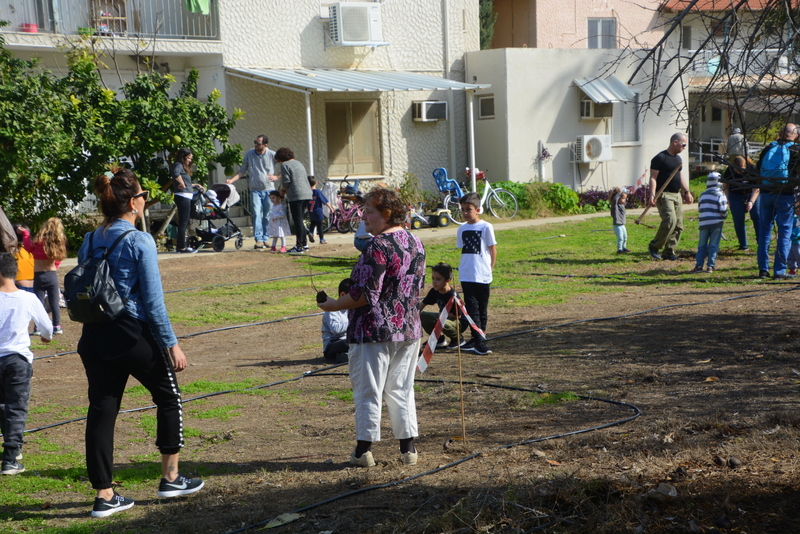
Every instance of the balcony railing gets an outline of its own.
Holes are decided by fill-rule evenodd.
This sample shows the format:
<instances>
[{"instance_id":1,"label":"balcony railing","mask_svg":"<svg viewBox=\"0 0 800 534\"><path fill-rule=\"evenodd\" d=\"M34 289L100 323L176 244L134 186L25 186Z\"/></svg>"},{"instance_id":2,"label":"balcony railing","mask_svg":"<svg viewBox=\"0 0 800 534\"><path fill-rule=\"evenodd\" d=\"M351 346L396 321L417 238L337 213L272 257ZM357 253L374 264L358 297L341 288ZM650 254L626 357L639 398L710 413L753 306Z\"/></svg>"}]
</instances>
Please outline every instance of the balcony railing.
<instances>
[{"instance_id":1,"label":"balcony railing","mask_svg":"<svg viewBox=\"0 0 800 534\"><path fill-rule=\"evenodd\" d=\"M51 33L69 35L91 35L125 37L176 39L219 39L218 0L210 0L209 15L188 11L184 0L12 0L0 0L0 20L10 21L10 25L1 29L5 32Z\"/></svg>"},{"instance_id":2,"label":"balcony railing","mask_svg":"<svg viewBox=\"0 0 800 534\"><path fill-rule=\"evenodd\" d=\"M782 76L798 72L800 66L786 55L786 50L770 49L763 49L759 50L729 50L726 55L722 55L716 50L702 50L698 52L693 50L683 51L684 57L693 57L691 73L693 76L704 77L712 76L726 67L726 62L731 75L738 76L746 75L750 76L762 74L766 72Z\"/></svg>"}]
</instances>

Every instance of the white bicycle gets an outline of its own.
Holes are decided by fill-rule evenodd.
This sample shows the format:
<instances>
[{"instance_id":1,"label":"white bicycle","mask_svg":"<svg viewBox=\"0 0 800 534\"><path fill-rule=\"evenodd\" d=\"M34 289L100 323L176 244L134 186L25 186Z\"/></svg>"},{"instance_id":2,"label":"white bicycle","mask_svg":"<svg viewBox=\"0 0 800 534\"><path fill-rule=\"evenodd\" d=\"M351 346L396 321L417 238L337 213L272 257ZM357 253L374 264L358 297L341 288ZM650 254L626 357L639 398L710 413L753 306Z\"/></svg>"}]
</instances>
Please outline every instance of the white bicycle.
<instances>
[{"instance_id":1,"label":"white bicycle","mask_svg":"<svg viewBox=\"0 0 800 534\"><path fill-rule=\"evenodd\" d=\"M500 188L493 188L485 176L485 171L476 171L476 181L484 180L484 189L481 198L481 206L487 208L490 213L495 217L501 219L510 219L517 215L518 211L518 202L515 196L507 190ZM460 197L456 191L450 191L445 198L444 205L449 211L449 217L453 223L460 225L465 223L460 207L459 199ZM471 170L466 169L467 176L471 176Z\"/></svg>"}]
</instances>

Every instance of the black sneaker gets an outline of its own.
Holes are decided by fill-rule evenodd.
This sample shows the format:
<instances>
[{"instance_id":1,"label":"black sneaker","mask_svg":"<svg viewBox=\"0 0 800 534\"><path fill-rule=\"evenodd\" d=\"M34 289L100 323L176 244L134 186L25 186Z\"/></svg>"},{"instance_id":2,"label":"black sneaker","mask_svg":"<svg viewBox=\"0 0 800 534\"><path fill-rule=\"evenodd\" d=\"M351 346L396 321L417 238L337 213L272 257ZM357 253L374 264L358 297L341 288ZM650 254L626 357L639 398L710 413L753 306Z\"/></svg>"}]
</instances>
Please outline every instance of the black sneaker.
<instances>
[{"instance_id":1,"label":"black sneaker","mask_svg":"<svg viewBox=\"0 0 800 534\"><path fill-rule=\"evenodd\" d=\"M663 258L664 260L673 261L682 261L682 258L674 254L669 254L671 255L666 256Z\"/></svg>"},{"instance_id":2,"label":"black sneaker","mask_svg":"<svg viewBox=\"0 0 800 534\"><path fill-rule=\"evenodd\" d=\"M462 336L460 343L456 338L452 338L450 342L447 346L448 347L445 348L454 350L464 346L467 342Z\"/></svg>"},{"instance_id":3,"label":"black sneaker","mask_svg":"<svg viewBox=\"0 0 800 534\"><path fill-rule=\"evenodd\" d=\"M765 270L760 270L759 273L758 278L763 278L767 279L770 278L769 271Z\"/></svg>"},{"instance_id":4,"label":"black sneaker","mask_svg":"<svg viewBox=\"0 0 800 534\"><path fill-rule=\"evenodd\" d=\"M24 472L25 468L23 464L17 460L12 461L2 461L2 469L0 472L4 475L15 475Z\"/></svg>"},{"instance_id":5,"label":"black sneaker","mask_svg":"<svg viewBox=\"0 0 800 534\"><path fill-rule=\"evenodd\" d=\"M92 517L99 518L106 517L115 513L129 509L135 505L133 500L114 493L113 497L107 501L101 498L95 498L94 505L91 514Z\"/></svg>"},{"instance_id":6,"label":"black sneaker","mask_svg":"<svg viewBox=\"0 0 800 534\"><path fill-rule=\"evenodd\" d=\"M167 498L191 494L198 491L204 487L204 482L200 479L191 479L184 476L179 473L175 480L172 483L163 478L161 480L158 491L158 497Z\"/></svg>"},{"instance_id":7,"label":"black sneaker","mask_svg":"<svg viewBox=\"0 0 800 534\"><path fill-rule=\"evenodd\" d=\"M777 280L789 280L796 279L798 278L797 274L791 274L787 272L787 273L780 274L776 274L772 277Z\"/></svg>"},{"instance_id":8,"label":"black sneaker","mask_svg":"<svg viewBox=\"0 0 800 534\"><path fill-rule=\"evenodd\" d=\"M478 340L475 344L473 348L473 352L479 355L485 355L493 352L488 348L486 344L483 340Z\"/></svg>"},{"instance_id":9,"label":"black sneaker","mask_svg":"<svg viewBox=\"0 0 800 534\"><path fill-rule=\"evenodd\" d=\"M314 235L309 233L307 235L309 242L314 243L315 241Z\"/></svg>"},{"instance_id":10,"label":"black sneaker","mask_svg":"<svg viewBox=\"0 0 800 534\"><path fill-rule=\"evenodd\" d=\"M438 337L436 348L445 348L447 345L446 337L444 335L440 335L439 339Z\"/></svg>"},{"instance_id":11,"label":"black sneaker","mask_svg":"<svg viewBox=\"0 0 800 534\"><path fill-rule=\"evenodd\" d=\"M301 246L296 246L290 249L286 252L290 255L303 255L305 252L303 247Z\"/></svg>"},{"instance_id":12,"label":"black sneaker","mask_svg":"<svg viewBox=\"0 0 800 534\"><path fill-rule=\"evenodd\" d=\"M474 349L475 344L475 340L469 340L461 346L462 353L463 352L472 352Z\"/></svg>"},{"instance_id":13,"label":"black sneaker","mask_svg":"<svg viewBox=\"0 0 800 534\"><path fill-rule=\"evenodd\" d=\"M652 247L648 246L649 253L651 258L655 260L661 260L662 258L661 256L658 252L658 250Z\"/></svg>"}]
</instances>

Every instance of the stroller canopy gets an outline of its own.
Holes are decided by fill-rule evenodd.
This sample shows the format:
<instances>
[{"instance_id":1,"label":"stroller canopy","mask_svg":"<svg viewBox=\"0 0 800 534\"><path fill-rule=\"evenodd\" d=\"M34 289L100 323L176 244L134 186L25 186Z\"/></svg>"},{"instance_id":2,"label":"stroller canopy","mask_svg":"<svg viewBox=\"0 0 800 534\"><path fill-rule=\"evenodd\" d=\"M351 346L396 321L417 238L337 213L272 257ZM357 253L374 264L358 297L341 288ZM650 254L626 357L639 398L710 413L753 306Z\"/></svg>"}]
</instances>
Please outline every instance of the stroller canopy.
<instances>
[{"instance_id":1,"label":"stroller canopy","mask_svg":"<svg viewBox=\"0 0 800 534\"><path fill-rule=\"evenodd\" d=\"M209 189L217 195L217 201L222 208L226 209L239 202L240 196L234 185L223 183L211 185Z\"/></svg>"}]
</instances>

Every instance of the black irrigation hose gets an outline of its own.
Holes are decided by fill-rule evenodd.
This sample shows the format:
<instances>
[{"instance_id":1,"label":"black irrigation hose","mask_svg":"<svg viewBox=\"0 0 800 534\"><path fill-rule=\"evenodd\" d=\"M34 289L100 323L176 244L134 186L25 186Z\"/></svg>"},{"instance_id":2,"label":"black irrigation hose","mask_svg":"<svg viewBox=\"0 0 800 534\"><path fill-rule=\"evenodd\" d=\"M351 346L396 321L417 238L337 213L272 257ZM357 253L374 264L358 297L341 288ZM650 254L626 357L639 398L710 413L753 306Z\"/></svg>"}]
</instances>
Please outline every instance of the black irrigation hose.
<instances>
[{"instance_id":1,"label":"black irrigation hose","mask_svg":"<svg viewBox=\"0 0 800 534\"><path fill-rule=\"evenodd\" d=\"M554 325L544 326L539 328L499 335L486 339L493 340L533 333L545 330L590 322L597 322L620 319L645 314L664 309L677 307L713 304L726 301L757 297L800 289L800 285L794 285L793 287L751 295L742 295L709 301L692 303L678 303L617 316L585 319ZM320 315L322 312L308 315L290 317L269 321L244 325L240 325L182 336L181 338L191 337L210 332L214 332L222 330L267 324ZM24 431L28 432L34 432L82 420L86 417L82 417ZM312 371L305 372L303 376L317 375L326 370L338 367L345 364L339 364ZM240 390L230 390L222 392L217 392L189 399L183 402L190 402L190 401L226 393L234 392ZM247 389L258 389L297 380L302 377L297 377L292 379ZM154 408L155 405L123 411L119 413L126 413ZM43 356L35 359L45 358L73 353L77 351L48 356ZM502 385L486 385L490 387L502 388Z\"/></svg>"},{"instance_id":2,"label":"black irrigation hose","mask_svg":"<svg viewBox=\"0 0 800 534\"><path fill-rule=\"evenodd\" d=\"M334 274L338 272L341 272L345 269L341 269L336 271L330 271L311 274L312 273L297 275L285 276L261 280L241 282L218 284L192 287L172 290L163 292L164 294L168 294L189 291L222 287L257 284L287 279L316 276L321 276L329 274Z\"/></svg>"},{"instance_id":3,"label":"black irrigation hose","mask_svg":"<svg viewBox=\"0 0 800 534\"><path fill-rule=\"evenodd\" d=\"M624 424L637 418L643 413L637 406L624 402L588 396L576 395L576 397L587 400L593 400L622 406L630 409L634 412L632 416L601 425L576 430L564 433L506 444L468 455L448 464L408 477L387 483L361 488L288 512L298 514L334 502L372 491L389 488L415 480L419 478L435 474L479 457L487 453L540 442L567 437L578 434L590 432ZM461 383L468 385L474 385L527 392L541 393L540 391L519 387L469 381ZM225 534L233 534L245 531L266 524L274 519L270 519L226 532ZM427 380L419 379L414 382L439 383L444 384L449 383L454 384L459 382L440 380Z\"/></svg>"},{"instance_id":4,"label":"black irrigation hose","mask_svg":"<svg viewBox=\"0 0 800 534\"><path fill-rule=\"evenodd\" d=\"M249 388L226 390L200 395L182 400L182 404L202 399L230 393L258 390L299 380L307 376L311 376L324 371L338 367L345 364L334 365L306 372L296 377ZM24 433L32 433L51 428L64 425L69 423L81 421L88 418L85 416L51 424L45 426L24 430ZM135 408L120 411L119 414L132 413L157 408L156 404L143 407Z\"/></svg>"}]
</instances>

